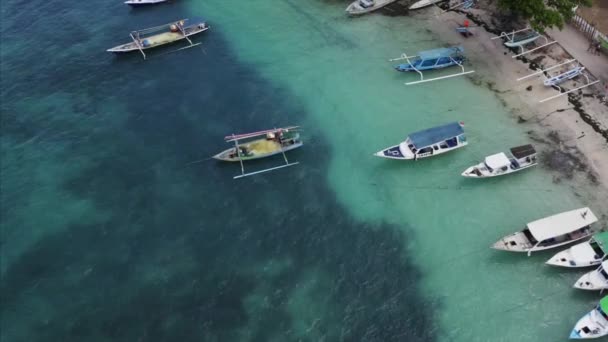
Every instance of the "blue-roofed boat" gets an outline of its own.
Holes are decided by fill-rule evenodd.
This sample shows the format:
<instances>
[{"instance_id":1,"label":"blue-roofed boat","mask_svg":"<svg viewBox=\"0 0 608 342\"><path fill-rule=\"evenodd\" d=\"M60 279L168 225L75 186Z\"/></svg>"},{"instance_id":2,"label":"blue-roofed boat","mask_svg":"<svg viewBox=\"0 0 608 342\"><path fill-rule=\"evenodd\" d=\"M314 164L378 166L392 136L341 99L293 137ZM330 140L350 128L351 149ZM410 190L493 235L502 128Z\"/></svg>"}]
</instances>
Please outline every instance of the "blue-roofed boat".
<instances>
[{"instance_id":1,"label":"blue-roofed boat","mask_svg":"<svg viewBox=\"0 0 608 342\"><path fill-rule=\"evenodd\" d=\"M466 146L468 143L463 128L463 123L455 122L412 133L406 139L406 140L398 145L392 146L375 153L376 156L390 159L407 160L425 158L441 154Z\"/></svg>"},{"instance_id":2,"label":"blue-roofed boat","mask_svg":"<svg viewBox=\"0 0 608 342\"><path fill-rule=\"evenodd\" d=\"M458 46L459 47L442 48L418 52L418 56L403 56L398 59L407 59L408 63L404 63L394 66L396 70L401 72L420 71L439 69L462 64L464 62L465 58L463 54L464 50L462 47Z\"/></svg>"}]
</instances>

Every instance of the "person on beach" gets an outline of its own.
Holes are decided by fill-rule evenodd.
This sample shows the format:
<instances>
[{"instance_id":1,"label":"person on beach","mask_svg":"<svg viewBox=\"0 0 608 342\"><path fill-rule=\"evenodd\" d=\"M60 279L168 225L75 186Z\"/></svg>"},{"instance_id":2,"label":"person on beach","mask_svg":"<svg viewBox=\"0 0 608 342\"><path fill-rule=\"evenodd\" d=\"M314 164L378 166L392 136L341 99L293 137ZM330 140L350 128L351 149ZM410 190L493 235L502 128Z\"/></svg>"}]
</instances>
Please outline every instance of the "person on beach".
<instances>
[{"instance_id":1,"label":"person on beach","mask_svg":"<svg viewBox=\"0 0 608 342\"><path fill-rule=\"evenodd\" d=\"M591 40L589 46L587 50L587 52L591 52L593 53L595 49L595 40Z\"/></svg>"},{"instance_id":2,"label":"person on beach","mask_svg":"<svg viewBox=\"0 0 608 342\"><path fill-rule=\"evenodd\" d=\"M600 42L598 40L595 47L595 54L599 56L601 53L601 47L602 47Z\"/></svg>"}]
</instances>

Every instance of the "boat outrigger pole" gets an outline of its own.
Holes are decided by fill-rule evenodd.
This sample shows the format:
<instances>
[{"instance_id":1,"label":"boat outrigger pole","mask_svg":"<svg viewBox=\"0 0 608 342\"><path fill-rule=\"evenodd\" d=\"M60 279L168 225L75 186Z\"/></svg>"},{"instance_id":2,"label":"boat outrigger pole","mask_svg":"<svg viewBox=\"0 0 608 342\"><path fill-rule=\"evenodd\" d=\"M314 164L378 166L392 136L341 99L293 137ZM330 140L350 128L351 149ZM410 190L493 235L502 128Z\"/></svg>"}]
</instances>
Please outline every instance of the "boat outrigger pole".
<instances>
[{"instance_id":1,"label":"boat outrigger pole","mask_svg":"<svg viewBox=\"0 0 608 342\"><path fill-rule=\"evenodd\" d=\"M138 49L143 56L144 60L146 59L146 54L145 54L141 45L139 41L139 33L137 32L132 32L131 31L130 36L136 45ZM133 33L137 34L137 39L133 34Z\"/></svg>"}]
</instances>

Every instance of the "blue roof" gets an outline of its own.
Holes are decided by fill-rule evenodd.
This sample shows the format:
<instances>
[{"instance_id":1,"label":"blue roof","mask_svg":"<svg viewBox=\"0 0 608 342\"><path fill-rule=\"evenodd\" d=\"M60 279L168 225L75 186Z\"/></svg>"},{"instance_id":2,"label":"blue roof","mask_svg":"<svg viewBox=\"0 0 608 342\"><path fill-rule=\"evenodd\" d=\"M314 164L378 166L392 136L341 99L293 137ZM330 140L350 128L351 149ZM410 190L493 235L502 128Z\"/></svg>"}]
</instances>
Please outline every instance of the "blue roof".
<instances>
[{"instance_id":1,"label":"blue roof","mask_svg":"<svg viewBox=\"0 0 608 342\"><path fill-rule=\"evenodd\" d=\"M423 148L459 135L464 133L462 126L457 122L453 122L448 124L416 132L409 135L409 139L416 148Z\"/></svg>"},{"instance_id":2,"label":"blue roof","mask_svg":"<svg viewBox=\"0 0 608 342\"><path fill-rule=\"evenodd\" d=\"M457 46L457 47L446 48L442 48L430 50L422 51L418 53L421 59L437 59L443 57L447 57L452 56L455 54L461 54L465 51L464 50L461 46Z\"/></svg>"}]
</instances>

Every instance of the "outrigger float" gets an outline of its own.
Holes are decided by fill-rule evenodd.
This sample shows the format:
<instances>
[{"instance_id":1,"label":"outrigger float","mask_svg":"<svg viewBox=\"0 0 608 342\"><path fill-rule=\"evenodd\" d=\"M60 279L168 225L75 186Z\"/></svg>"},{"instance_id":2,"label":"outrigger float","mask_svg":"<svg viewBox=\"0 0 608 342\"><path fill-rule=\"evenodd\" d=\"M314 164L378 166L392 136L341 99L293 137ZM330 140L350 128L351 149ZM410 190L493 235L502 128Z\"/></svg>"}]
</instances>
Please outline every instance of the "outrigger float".
<instances>
[{"instance_id":1,"label":"outrigger float","mask_svg":"<svg viewBox=\"0 0 608 342\"><path fill-rule=\"evenodd\" d=\"M465 71L463 63L466 59L464 55L464 49L458 45L457 47L443 48L424 51L419 52L417 56L409 56L404 53L400 57L389 60L392 61L405 60L407 63L400 64L394 67L396 70L402 72L409 72L416 71L420 76L420 81L407 82L406 85L411 85L465 75L475 72L475 70ZM452 66L459 66L462 71L458 73L429 79L425 79L422 71L442 69Z\"/></svg>"},{"instance_id":2,"label":"outrigger float","mask_svg":"<svg viewBox=\"0 0 608 342\"><path fill-rule=\"evenodd\" d=\"M146 29L131 32L130 35L132 42L116 46L107 50L108 52L119 53L123 53L139 51L142 55L145 60L146 58L145 50L176 42L183 40L187 40L190 45L173 51L177 51L193 47L202 44L192 42L188 37L204 32L210 28L202 19L194 18L192 19L184 19L163 25Z\"/></svg>"},{"instance_id":3,"label":"outrigger float","mask_svg":"<svg viewBox=\"0 0 608 342\"><path fill-rule=\"evenodd\" d=\"M236 179L291 166L298 164L300 162L289 162L285 152L301 147L303 144L300 138L298 126L289 126L291 127L278 128L250 133L225 136L225 142L234 143L235 146L225 150L211 157L217 160L229 162L239 162L241 167L241 174L234 177ZM282 154L285 164L267 169L246 173L244 167L243 161L259 159L269 157L278 154ZM243 140L257 138L252 140L242 142Z\"/></svg>"}]
</instances>

